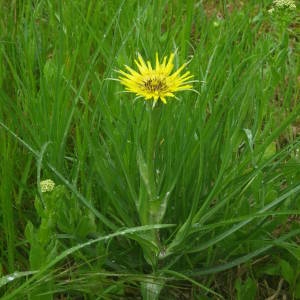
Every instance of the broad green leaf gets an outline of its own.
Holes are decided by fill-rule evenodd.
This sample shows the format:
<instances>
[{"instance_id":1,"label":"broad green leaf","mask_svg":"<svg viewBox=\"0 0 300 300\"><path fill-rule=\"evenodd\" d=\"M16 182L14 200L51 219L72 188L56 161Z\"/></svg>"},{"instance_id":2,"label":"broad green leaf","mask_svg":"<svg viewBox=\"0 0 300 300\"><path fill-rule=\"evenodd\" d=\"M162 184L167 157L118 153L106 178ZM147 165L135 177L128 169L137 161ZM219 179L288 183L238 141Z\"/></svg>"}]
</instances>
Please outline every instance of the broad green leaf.
<instances>
[{"instance_id":1,"label":"broad green leaf","mask_svg":"<svg viewBox=\"0 0 300 300\"><path fill-rule=\"evenodd\" d=\"M289 262L286 261L282 259L279 262L280 267L281 269L281 273L283 277L289 284L291 287L293 284L293 282L295 278L296 273L295 272L295 271L289 263Z\"/></svg>"},{"instance_id":2,"label":"broad green leaf","mask_svg":"<svg viewBox=\"0 0 300 300\"><path fill-rule=\"evenodd\" d=\"M235 288L237 292L237 300L255 300L256 298L257 286L256 281L249 277L244 281L246 282L242 282L240 278L236 280L235 284Z\"/></svg>"}]
</instances>

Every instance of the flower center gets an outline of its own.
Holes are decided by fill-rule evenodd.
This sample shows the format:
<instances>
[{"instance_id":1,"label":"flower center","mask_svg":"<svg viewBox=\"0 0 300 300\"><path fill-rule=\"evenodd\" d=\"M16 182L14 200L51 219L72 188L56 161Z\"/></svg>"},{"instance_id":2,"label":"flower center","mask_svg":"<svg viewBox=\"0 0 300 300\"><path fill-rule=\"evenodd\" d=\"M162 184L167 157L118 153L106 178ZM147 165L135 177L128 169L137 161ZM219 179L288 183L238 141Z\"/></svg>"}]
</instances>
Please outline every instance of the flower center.
<instances>
[{"instance_id":1,"label":"flower center","mask_svg":"<svg viewBox=\"0 0 300 300\"><path fill-rule=\"evenodd\" d=\"M144 89L148 92L154 93L159 92L165 91L167 89L167 85L165 79L157 78L149 78L143 82Z\"/></svg>"}]
</instances>

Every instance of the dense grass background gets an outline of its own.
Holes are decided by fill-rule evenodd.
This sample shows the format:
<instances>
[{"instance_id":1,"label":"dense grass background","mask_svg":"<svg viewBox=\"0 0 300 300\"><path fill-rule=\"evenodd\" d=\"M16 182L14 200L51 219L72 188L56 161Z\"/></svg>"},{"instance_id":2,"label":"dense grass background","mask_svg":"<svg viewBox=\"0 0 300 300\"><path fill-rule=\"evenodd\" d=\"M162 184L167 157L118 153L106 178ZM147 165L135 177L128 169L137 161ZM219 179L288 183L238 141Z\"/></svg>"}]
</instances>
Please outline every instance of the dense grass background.
<instances>
[{"instance_id":1,"label":"dense grass background","mask_svg":"<svg viewBox=\"0 0 300 300\"><path fill-rule=\"evenodd\" d=\"M3 299L141 299L263 299L273 296L300 300L299 195L300 189L299 148L299 77L300 71L299 48L299 15L296 11L280 16L267 14L272 1L169 1L95 1L54 1L38 0L9 1L1 0L0 79L0 251L0 294ZM179 98L152 110L149 104L129 93L121 93L123 89L117 81L117 71L125 64L132 66L138 52L153 62L156 51L162 57L176 51L176 67L189 60L188 68L195 77L194 91L179 93ZM40 193L39 181L48 178L54 180L57 186L52 193Z\"/></svg>"}]
</instances>

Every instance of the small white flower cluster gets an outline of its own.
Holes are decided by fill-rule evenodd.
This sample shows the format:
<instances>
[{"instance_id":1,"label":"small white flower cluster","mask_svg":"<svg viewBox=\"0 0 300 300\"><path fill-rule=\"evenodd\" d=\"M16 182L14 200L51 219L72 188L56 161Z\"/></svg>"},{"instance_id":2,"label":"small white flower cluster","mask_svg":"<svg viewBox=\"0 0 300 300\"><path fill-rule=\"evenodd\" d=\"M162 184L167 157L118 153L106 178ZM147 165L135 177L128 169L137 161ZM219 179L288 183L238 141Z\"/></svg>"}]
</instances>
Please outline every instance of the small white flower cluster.
<instances>
[{"instance_id":1,"label":"small white flower cluster","mask_svg":"<svg viewBox=\"0 0 300 300\"><path fill-rule=\"evenodd\" d=\"M281 9L285 8L292 9L292 10L296 9L296 6L295 1L291 0L274 0L273 3L273 7L267 11L271 14L276 10L274 9Z\"/></svg>"},{"instance_id":2,"label":"small white flower cluster","mask_svg":"<svg viewBox=\"0 0 300 300\"><path fill-rule=\"evenodd\" d=\"M276 7L281 8L285 8L296 9L296 6L294 1L292 0L274 0L273 2Z\"/></svg>"},{"instance_id":3,"label":"small white flower cluster","mask_svg":"<svg viewBox=\"0 0 300 300\"><path fill-rule=\"evenodd\" d=\"M41 191L42 193L49 192L53 191L53 190L55 186L55 185L54 181L50 179L48 179L41 181L40 184Z\"/></svg>"},{"instance_id":4,"label":"small white flower cluster","mask_svg":"<svg viewBox=\"0 0 300 300\"><path fill-rule=\"evenodd\" d=\"M273 7L272 8L268 10L269 14L273 14L275 10Z\"/></svg>"}]
</instances>

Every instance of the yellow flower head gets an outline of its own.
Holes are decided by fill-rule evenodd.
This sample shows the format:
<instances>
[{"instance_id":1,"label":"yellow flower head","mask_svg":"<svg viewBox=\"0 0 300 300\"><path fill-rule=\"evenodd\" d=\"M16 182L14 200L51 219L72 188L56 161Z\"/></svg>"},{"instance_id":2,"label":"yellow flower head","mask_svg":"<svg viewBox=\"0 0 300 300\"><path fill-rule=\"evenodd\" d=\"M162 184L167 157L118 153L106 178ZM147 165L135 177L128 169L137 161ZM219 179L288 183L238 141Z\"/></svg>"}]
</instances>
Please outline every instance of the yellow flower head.
<instances>
[{"instance_id":1,"label":"yellow flower head","mask_svg":"<svg viewBox=\"0 0 300 300\"><path fill-rule=\"evenodd\" d=\"M49 192L53 191L53 190L55 186L55 185L54 181L50 179L48 179L41 181L40 184L41 191L42 193Z\"/></svg>"},{"instance_id":2,"label":"yellow flower head","mask_svg":"<svg viewBox=\"0 0 300 300\"><path fill-rule=\"evenodd\" d=\"M171 74L174 67L173 61L175 56L172 52L167 62L167 57L164 57L163 62L160 63L157 52L156 54L156 64L154 69L149 61L145 62L140 54L135 62L138 68L137 72L125 64L125 67L129 73L126 73L120 70L118 71L122 76L119 77L119 81L125 86L127 91L135 93L139 97L143 97L147 100L153 99L155 102L159 99L164 103L166 103L166 97L175 97L174 92L185 90L190 90L192 87L190 79L194 77L188 71L181 75L180 72L186 67L187 63L183 64L178 70Z\"/></svg>"}]
</instances>

